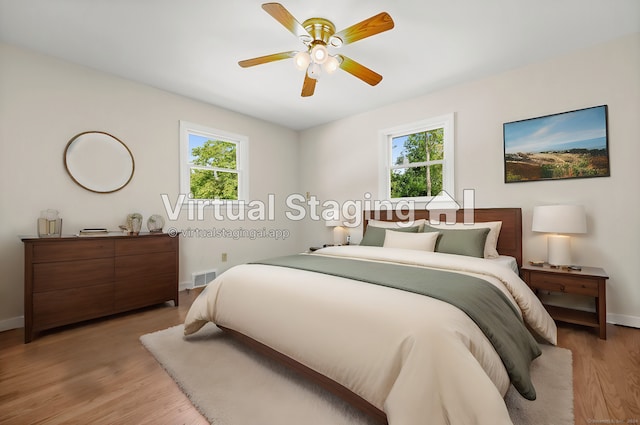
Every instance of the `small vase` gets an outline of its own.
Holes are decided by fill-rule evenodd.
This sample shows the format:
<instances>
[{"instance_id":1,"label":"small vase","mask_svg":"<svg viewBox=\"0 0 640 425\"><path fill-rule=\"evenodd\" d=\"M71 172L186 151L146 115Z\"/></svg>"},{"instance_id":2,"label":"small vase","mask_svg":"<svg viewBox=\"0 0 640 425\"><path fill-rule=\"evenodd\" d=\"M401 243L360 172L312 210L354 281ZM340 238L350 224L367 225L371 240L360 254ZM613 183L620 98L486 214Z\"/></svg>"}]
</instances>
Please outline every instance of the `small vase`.
<instances>
[{"instance_id":1,"label":"small vase","mask_svg":"<svg viewBox=\"0 0 640 425\"><path fill-rule=\"evenodd\" d=\"M142 223L142 215L138 213L132 213L127 216L127 227L129 234L135 236L139 235L141 229Z\"/></svg>"},{"instance_id":2,"label":"small vase","mask_svg":"<svg viewBox=\"0 0 640 425\"><path fill-rule=\"evenodd\" d=\"M62 219L58 215L58 210L49 209L48 210L42 211L37 223L38 236L42 238L49 237L61 237Z\"/></svg>"}]
</instances>

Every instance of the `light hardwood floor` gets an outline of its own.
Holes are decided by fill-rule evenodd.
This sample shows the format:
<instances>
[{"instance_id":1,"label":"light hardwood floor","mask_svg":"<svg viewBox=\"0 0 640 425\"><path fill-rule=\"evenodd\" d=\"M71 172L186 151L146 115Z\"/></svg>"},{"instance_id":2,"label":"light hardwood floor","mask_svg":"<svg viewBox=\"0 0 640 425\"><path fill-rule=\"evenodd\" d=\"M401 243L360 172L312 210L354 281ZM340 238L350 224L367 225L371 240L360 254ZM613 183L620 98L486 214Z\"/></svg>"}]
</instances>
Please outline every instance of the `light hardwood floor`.
<instances>
[{"instance_id":1,"label":"light hardwood floor","mask_svg":"<svg viewBox=\"0 0 640 425\"><path fill-rule=\"evenodd\" d=\"M182 323L188 309L198 292L180 292L180 306L176 308L167 305L89 322L43 333L30 344L23 344L23 329L0 332L0 424L208 424L139 341L141 335ZM608 325L608 340L600 340L592 330L566 325L559 325L559 345L572 350L574 365L574 400L576 424L640 424L640 329Z\"/></svg>"}]
</instances>

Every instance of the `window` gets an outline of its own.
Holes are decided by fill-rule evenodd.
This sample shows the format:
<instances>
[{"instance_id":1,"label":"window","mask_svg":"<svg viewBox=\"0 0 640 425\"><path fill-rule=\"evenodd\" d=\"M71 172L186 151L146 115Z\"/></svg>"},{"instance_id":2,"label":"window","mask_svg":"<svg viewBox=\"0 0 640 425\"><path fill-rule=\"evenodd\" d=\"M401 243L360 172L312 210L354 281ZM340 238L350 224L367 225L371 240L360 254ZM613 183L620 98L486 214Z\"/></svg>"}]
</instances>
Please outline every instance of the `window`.
<instances>
[{"instance_id":1,"label":"window","mask_svg":"<svg viewBox=\"0 0 640 425\"><path fill-rule=\"evenodd\" d=\"M381 131L380 136L381 149L380 192L380 199L410 199L426 201L432 199L444 191L453 196L454 192L453 170L454 122L454 113Z\"/></svg>"},{"instance_id":2,"label":"window","mask_svg":"<svg viewBox=\"0 0 640 425\"><path fill-rule=\"evenodd\" d=\"M246 200L248 196L247 149L248 137L233 134L191 123L180 121L180 155L181 159L180 176L180 189L182 194L191 194L192 199L199 200L222 200L229 201Z\"/></svg>"}]
</instances>

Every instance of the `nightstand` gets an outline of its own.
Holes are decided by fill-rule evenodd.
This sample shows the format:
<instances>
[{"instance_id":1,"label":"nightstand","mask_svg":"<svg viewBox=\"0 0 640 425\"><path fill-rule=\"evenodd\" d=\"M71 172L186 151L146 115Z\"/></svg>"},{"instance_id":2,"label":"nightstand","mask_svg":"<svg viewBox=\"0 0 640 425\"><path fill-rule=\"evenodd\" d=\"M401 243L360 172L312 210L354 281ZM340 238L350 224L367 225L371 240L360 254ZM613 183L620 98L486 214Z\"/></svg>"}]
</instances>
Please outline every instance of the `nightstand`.
<instances>
[{"instance_id":1,"label":"nightstand","mask_svg":"<svg viewBox=\"0 0 640 425\"><path fill-rule=\"evenodd\" d=\"M606 339L606 281L609 277L602 268L592 267L582 267L582 270L571 270L560 268L552 268L547 263L542 266L525 265L521 266L521 277L534 292L547 291L595 297L596 313L556 306L544 305L553 319L560 321L592 327L598 329L600 339Z\"/></svg>"}]
</instances>

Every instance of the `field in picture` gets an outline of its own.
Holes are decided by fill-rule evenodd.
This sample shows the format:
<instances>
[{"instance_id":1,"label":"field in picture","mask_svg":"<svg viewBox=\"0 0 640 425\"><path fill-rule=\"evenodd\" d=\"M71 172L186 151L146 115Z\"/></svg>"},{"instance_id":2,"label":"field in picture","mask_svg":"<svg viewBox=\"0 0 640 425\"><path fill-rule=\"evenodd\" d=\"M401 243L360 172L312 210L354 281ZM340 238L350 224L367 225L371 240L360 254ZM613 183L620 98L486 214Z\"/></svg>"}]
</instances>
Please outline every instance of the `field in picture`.
<instances>
[{"instance_id":1,"label":"field in picture","mask_svg":"<svg viewBox=\"0 0 640 425\"><path fill-rule=\"evenodd\" d=\"M609 175L609 163L606 149L573 149L566 151L555 151L528 153L520 152L505 154L506 182L529 181L538 180L605 176Z\"/></svg>"}]
</instances>

